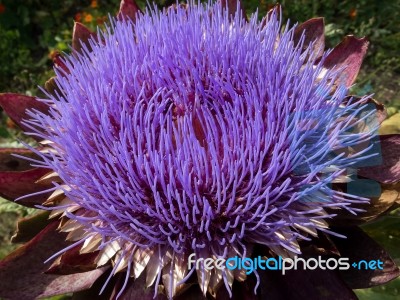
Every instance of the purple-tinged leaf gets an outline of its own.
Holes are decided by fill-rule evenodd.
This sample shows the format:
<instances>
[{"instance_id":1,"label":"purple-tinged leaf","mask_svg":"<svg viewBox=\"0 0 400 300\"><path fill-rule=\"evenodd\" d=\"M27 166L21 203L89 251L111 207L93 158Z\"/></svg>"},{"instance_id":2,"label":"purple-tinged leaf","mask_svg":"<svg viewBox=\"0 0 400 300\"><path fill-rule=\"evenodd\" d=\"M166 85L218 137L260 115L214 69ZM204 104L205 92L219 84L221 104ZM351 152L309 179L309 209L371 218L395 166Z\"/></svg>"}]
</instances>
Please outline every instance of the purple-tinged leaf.
<instances>
[{"instance_id":1,"label":"purple-tinged leaf","mask_svg":"<svg viewBox=\"0 0 400 300\"><path fill-rule=\"evenodd\" d=\"M17 225L17 229L16 233L12 237L12 243L25 243L32 239L52 221L48 219L50 212L46 211L42 211L34 215L29 216L18 221Z\"/></svg>"},{"instance_id":2,"label":"purple-tinged leaf","mask_svg":"<svg viewBox=\"0 0 400 300\"><path fill-rule=\"evenodd\" d=\"M221 300L253 300L266 299L261 297L260 292L254 294L255 281L248 275L248 279L243 282L234 281L232 287L232 296L231 298L228 292L224 286L220 287L216 294L216 299ZM202 295L199 287L196 289L200 291L195 294L192 292L193 295L199 295L198 298L189 298L195 300L201 300L205 299L200 297ZM187 298L182 298L178 300L183 300ZM212 299L211 297L206 299ZM269 299L269 297L266 298Z\"/></svg>"},{"instance_id":3,"label":"purple-tinged leaf","mask_svg":"<svg viewBox=\"0 0 400 300\"><path fill-rule=\"evenodd\" d=\"M54 55L53 61L55 68L60 69L63 76L70 74L70 72L68 68L64 62L63 60L63 56L60 54L58 53Z\"/></svg>"},{"instance_id":4,"label":"purple-tinged leaf","mask_svg":"<svg viewBox=\"0 0 400 300\"><path fill-rule=\"evenodd\" d=\"M326 299L324 300L333 299L331 300L340 299L358 299L354 293L346 284L334 270L323 270L319 269L313 270L301 270L291 270L286 274L284 276L278 275L276 282L281 291L286 296L282 298L282 294L277 293L278 297L276 299L301 299ZM268 296L268 288L263 289L263 282L260 287L264 290L263 295ZM270 281L267 285L271 286ZM271 279L272 276L268 278Z\"/></svg>"},{"instance_id":5,"label":"purple-tinged leaf","mask_svg":"<svg viewBox=\"0 0 400 300\"><path fill-rule=\"evenodd\" d=\"M374 220L381 216L386 214L395 209L399 207L400 202L400 184L381 184L381 195L378 197L370 197L370 203L360 204L353 204L353 208L361 209L365 212L360 212L356 215L352 214L346 210L340 209L327 209L328 213L336 214L335 218L328 222L329 223L334 226L346 226L360 225Z\"/></svg>"},{"instance_id":6,"label":"purple-tinged leaf","mask_svg":"<svg viewBox=\"0 0 400 300\"><path fill-rule=\"evenodd\" d=\"M279 17L279 13L281 10L281 5L278 3L277 3L270 9L268 11L264 17L262 18L261 25L262 28L266 26L269 21L271 21L272 16L273 17L276 19L278 15Z\"/></svg>"},{"instance_id":7,"label":"purple-tinged leaf","mask_svg":"<svg viewBox=\"0 0 400 300\"><path fill-rule=\"evenodd\" d=\"M163 294L158 294L154 299L154 287L152 286L146 289L146 281L145 283L146 277L143 273L136 279L130 277L126 287L122 293L118 298L118 300L128 300L132 299L151 300L167 300L168 298ZM117 296L121 290L125 280L125 274L121 274L118 279L113 291L111 298L112 300L117 299ZM183 298L189 300L192 298Z\"/></svg>"},{"instance_id":8,"label":"purple-tinged leaf","mask_svg":"<svg viewBox=\"0 0 400 300\"><path fill-rule=\"evenodd\" d=\"M134 0L122 0L120 4L120 8L118 13L117 16L118 19L129 18L133 21L135 21L136 17L137 14L141 12L140 8Z\"/></svg>"},{"instance_id":9,"label":"purple-tinged leaf","mask_svg":"<svg viewBox=\"0 0 400 300\"><path fill-rule=\"evenodd\" d=\"M28 149L22 148L0 148L0 172L9 171L17 172L32 169L31 162L28 160L13 156L12 154L16 154L20 155L34 159L38 159L39 158L36 153Z\"/></svg>"},{"instance_id":10,"label":"purple-tinged leaf","mask_svg":"<svg viewBox=\"0 0 400 300\"><path fill-rule=\"evenodd\" d=\"M193 284L181 294L178 295L174 297L174 300L198 300L213 299L210 297L208 298L204 297L204 296L198 284ZM226 300L230 298L224 298L224 295L219 296L218 294L217 299ZM230 299L233 300L234 300L234 298Z\"/></svg>"},{"instance_id":11,"label":"purple-tinged leaf","mask_svg":"<svg viewBox=\"0 0 400 300\"><path fill-rule=\"evenodd\" d=\"M324 67L328 69L342 69L341 73L336 80L338 85L343 83L346 87L350 87L354 82L357 76L368 47L368 41L364 38L359 39L352 36L346 36L343 41L334 48L332 52L328 55L323 64Z\"/></svg>"},{"instance_id":12,"label":"purple-tinged leaf","mask_svg":"<svg viewBox=\"0 0 400 300\"><path fill-rule=\"evenodd\" d=\"M94 37L95 37L94 33L81 23L77 22L75 22L73 30L72 44L72 48L80 53L82 52L82 44L86 45L86 48L87 46L89 50L91 50L89 40Z\"/></svg>"},{"instance_id":13,"label":"purple-tinged leaf","mask_svg":"<svg viewBox=\"0 0 400 300\"><path fill-rule=\"evenodd\" d=\"M328 300L345 299L358 299L354 293L346 284L335 270L320 270L322 269L308 270L299 269L297 270L289 270L284 276L278 271L266 271L262 270L258 273L261 281L257 293L260 297L257 299L269 299L273 300L288 299L324 299Z\"/></svg>"},{"instance_id":14,"label":"purple-tinged leaf","mask_svg":"<svg viewBox=\"0 0 400 300\"><path fill-rule=\"evenodd\" d=\"M34 183L39 179L46 174L49 173L49 170L41 168L36 168L30 170L18 172L9 172L11 171L0 172L0 196L8 200L13 201L20 197L30 194L42 191L51 187L49 186ZM37 195L32 196L19 200L18 203L25 206L31 207L42 204L48 197L52 193L48 192Z\"/></svg>"},{"instance_id":15,"label":"purple-tinged leaf","mask_svg":"<svg viewBox=\"0 0 400 300\"><path fill-rule=\"evenodd\" d=\"M30 118L27 114L27 110L35 109L43 113L47 113L49 109L48 105L38 100L34 97L29 96L25 95L10 93L4 93L0 95L0 105L11 119L20 127L25 131L30 131L26 126L22 124L22 121Z\"/></svg>"},{"instance_id":16,"label":"purple-tinged leaf","mask_svg":"<svg viewBox=\"0 0 400 300\"><path fill-rule=\"evenodd\" d=\"M390 184L396 183L400 181L400 134L395 134L393 135L386 135L380 136L380 141L382 160L382 165L360 168L358 171L358 175L377 181L381 183Z\"/></svg>"},{"instance_id":17,"label":"purple-tinged leaf","mask_svg":"<svg viewBox=\"0 0 400 300\"><path fill-rule=\"evenodd\" d=\"M61 276L57 275L51 275L42 273L49 267L44 262L53 254L67 246L68 244L65 240L65 235L56 231L58 223L57 221L50 224L38 234L35 238L12 253L0 262L0 296L9 299L34 299L73 292L88 289L106 269L104 268L82 273Z\"/></svg>"},{"instance_id":18,"label":"purple-tinged leaf","mask_svg":"<svg viewBox=\"0 0 400 300\"><path fill-rule=\"evenodd\" d=\"M302 253L305 255L314 257L319 256L339 256L340 254L337 248L331 239L328 235L323 233L319 233L317 237L313 238L309 241L303 241L298 244L300 244Z\"/></svg>"},{"instance_id":19,"label":"purple-tinged leaf","mask_svg":"<svg viewBox=\"0 0 400 300\"><path fill-rule=\"evenodd\" d=\"M235 15L239 7L239 9L243 18L246 19L247 19L246 13L243 4L243 2L239 0L221 0L222 7L227 7L228 9L229 14L234 15Z\"/></svg>"},{"instance_id":20,"label":"purple-tinged leaf","mask_svg":"<svg viewBox=\"0 0 400 300\"><path fill-rule=\"evenodd\" d=\"M380 125L387 117L387 112L385 106L376 100L371 98L368 98L368 100L364 102L370 104L374 104L376 108L376 117Z\"/></svg>"},{"instance_id":21,"label":"purple-tinged leaf","mask_svg":"<svg viewBox=\"0 0 400 300\"><path fill-rule=\"evenodd\" d=\"M108 300L112 299L111 295L112 295L117 279L120 274L117 275L112 277L105 288L101 294L100 293L105 283L109 276L109 271L104 273L103 273L89 289L81 291L75 292L74 292L72 296L72 300L85 300L89 299L104 300Z\"/></svg>"},{"instance_id":22,"label":"purple-tinged leaf","mask_svg":"<svg viewBox=\"0 0 400 300\"><path fill-rule=\"evenodd\" d=\"M294 36L294 40L295 44L298 44L304 32L304 37L303 50L306 50L309 45L313 43L312 50L313 53L318 53L317 58L319 58L322 56L325 46L324 23L324 18L313 18L301 24L295 29Z\"/></svg>"},{"instance_id":23,"label":"purple-tinged leaf","mask_svg":"<svg viewBox=\"0 0 400 300\"><path fill-rule=\"evenodd\" d=\"M97 257L99 252L97 251L89 253L80 254L80 250L82 245L77 245L77 246L69 250L62 255L57 258L46 272L46 274L54 274L65 275L79 273L95 269L96 265L95 260Z\"/></svg>"},{"instance_id":24,"label":"purple-tinged leaf","mask_svg":"<svg viewBox=\"0 0 400 300\"><path fill-rule=\"evenodd\" d=\"M374 106L376 110L375 117L379 124L381 124L387 117L387 113L386 109L384 105L378 101L372 98L368 98L364 99L363 98L358 96L357 96L352 95L348 96L344 99L343 104L346 105L349 103L359 102L359 105L363 105L367 104L371 106L371 107ZM349 102L350 98L352 101Z\"/></svg>"},{"instance_id":25,"label":"purple-tinged leaf","mask_svg":"<svg viewBox=\"0 0 400 300\"><path fill-rule=\"evenodd\" d=\"M353 289L366 288L386 283L396 278L400 275L399 269L386 251L377 243L358 227L348 227L333 230L348 237L345 239L332 237L342 256L343 257L349 258L349 264L358 263L362 260L369 262L371 259L377 261L376 269L369 268L369 270L350 267L350 269L340 271L344 280ZM378 260L382 262L383 269L379 269Z\"/></svg>"},{"instance_id":26,"label":"purple-tinged leaf","mask_svg":"<svg viewBox=\"0 0 400 300\"><path fill-rule=\"evenodd\" d=\"M258 270L258 274L260 278L259 285L257 291L257 299L268 299L272 300L289 299L326 299L330 300L341 299L357 299L356 295L346 284L336 270L330 270L317 268L313 270L303 270L301 267L296 270L287 270L283 276L281 270ZM248 293L253 293L256 282L254 275L250 275L243 284L247 284ZM270 257L268 248L258 245L254 252L254 257L261 256L266 256ZM327 255L316 253L312 255L309 254L298 256L305 259L314 258L318 260L318 256L322 256L323 260L332 255L327 251ZM322 246L327 244L327 240L318 244ZM329 244L329 248L333 247ZM336 252L336 246L334 251Z\"/></svg>"}]
</instances>

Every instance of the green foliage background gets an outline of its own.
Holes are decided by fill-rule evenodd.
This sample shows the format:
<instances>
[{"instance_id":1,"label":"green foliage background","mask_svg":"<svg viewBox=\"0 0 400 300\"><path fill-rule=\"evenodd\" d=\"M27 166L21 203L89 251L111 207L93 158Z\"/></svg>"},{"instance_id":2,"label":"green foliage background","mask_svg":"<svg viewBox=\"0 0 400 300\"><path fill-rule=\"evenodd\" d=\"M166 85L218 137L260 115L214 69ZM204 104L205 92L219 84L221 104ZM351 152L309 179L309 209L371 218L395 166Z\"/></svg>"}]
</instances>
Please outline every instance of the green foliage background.
<instances>
[{"instance_id":1,"label":"green foliage background","mask_svg":"<svg viewBox=\"0 0 400 300\"><path fill-rule=\"evenodd\" d=\"M94 30L96 26L108 18L108 14L113 15L118 9L120 0L65 0L61 1L47 0L0 0L0 92L10 91L32 95L41 95L38 86L43 86L46 80L53 76L51 56L57 51L68 53L74 19L79 20ZM327 47L333 47L348 33L359 37L367 36L370 42L369 51L358 79L357 84L352 90L353 93L362 95L375 92L375 98L387 105L390 119L384 123L380 133L400 133L400 56L400 0L367 0L353 1L327 0L323 1L309 0L281 0L284 20L290 19L292 23L301 22L313 17L321 16L325 17ZM390 216L364 227L368 233L386 246L400 266L400 214L395 212ZM8 242L14 228L16 218L32 212L22 209L14 204L0 200L0 258L15 247ZM361 299L374 299L392 300L400 298L400 279L386 285L356 292ZM0 146L9 145L20 135L7 122L7 117L1 114L0 125ZM269 0L257 1L242 1L248 13L258 10L260 18L278 2ZM160 8L176 1L155 1ZM146 1L137 1L143 9Z\"/></svg>"}]
</instances>

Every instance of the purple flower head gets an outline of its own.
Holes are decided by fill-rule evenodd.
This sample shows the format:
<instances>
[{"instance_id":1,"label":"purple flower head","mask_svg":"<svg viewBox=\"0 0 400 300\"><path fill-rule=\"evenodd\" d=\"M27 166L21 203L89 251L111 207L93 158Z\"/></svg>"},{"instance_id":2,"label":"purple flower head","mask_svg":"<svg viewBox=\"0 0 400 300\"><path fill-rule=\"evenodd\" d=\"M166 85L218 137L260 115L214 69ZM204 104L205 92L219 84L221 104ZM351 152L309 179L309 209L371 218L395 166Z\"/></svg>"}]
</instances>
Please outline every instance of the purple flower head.
<instances>
[{"instance_id":1,"label":"purple flower head","mask_svg":"<svg viewBox=\"0 0 400 300\"><path fill-rule=\"evenodd\" d=\"M179 287L196 269L188 269L187 258L194 252L197 258L242 256L250 256L254 245L266 245L273 253L287 257L301 252L298 242L317 236L318 232L332 233L327 222L340 208L356 213L353 203L362 203L368 200L334 188L334 184L348 182L352 168L375 155L366 143L375 133L376 127L365 127L365 120L373 117L360 102L347 98L347 85L337 83L341 69L323 67L329 53L315 48L313 43L306 45L304 35L297 41L294 36L296 27L282 26L277 10L261 23L254 14L247 23L240 13L232 16L218 4L181 6L161 13L152 9L134 20L116 21L81 53L68 56L65 62L68 72L56 69L59 94L49 96L50 113L30 112L32 120L26 122L34 133L46 141L40 166L51 169L55 190L50 200L58 204L52 208L52 216L62 216L67 220L59 226L74 243L65 251L80 244L80 253L100 252L95 263L101 266L111 261L114 267L111 276L121 271L126 271L126 278L121 293L131 276L137 278L146 269L146 286L163 281L168 296L172 298ZM221 282L230 291L234 279L243 280L245 273L228 270L206 270L202 263L196 274L203 293L216 291Z\"/></svg>"}]
</instances>

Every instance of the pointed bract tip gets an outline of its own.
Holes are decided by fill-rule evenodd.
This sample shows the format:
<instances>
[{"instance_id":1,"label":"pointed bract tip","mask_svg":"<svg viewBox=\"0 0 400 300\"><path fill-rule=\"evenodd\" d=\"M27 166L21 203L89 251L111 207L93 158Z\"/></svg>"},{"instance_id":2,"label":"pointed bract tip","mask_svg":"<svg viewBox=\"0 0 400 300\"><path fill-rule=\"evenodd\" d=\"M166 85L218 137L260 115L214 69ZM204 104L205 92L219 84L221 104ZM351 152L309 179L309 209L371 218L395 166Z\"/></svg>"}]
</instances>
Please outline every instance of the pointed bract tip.
<instances>
[{"instance_id":1,"label":"pointed bract tip","mask_svg":"<svg viewBox=\"0 0 400 300\"><path fill-rule=\"evenodd\" d=\"M2 93L0 96L0 105L4 110L9 117L21 128L26 131L28 129L23 123L23 121L30 118L27 113L27 110L35 109L43 113L47 113L49 109L48 105L34 97L20 94L10 93Z\"/></svg>"},{"instance_id":2,"label":"pointed bract tip","mask_svg":"<svg viewBox=\"0 0 400 300\"><path fill-rule=\"evenodd\" d=\"M299 43L302 36L304 35L303 51L307 49L311 43L312 45L312 52L316 52L317 54L316 58L320 58L324 52L325 44L325 35L324 30L325 32L324 18L312 18L297 26L294 33L294 40L295 44Z\"/></svg>"},{"instance_id":3,"label":"pointed bract tip","mask_svg":"<svg viewBox=\"0 0 400 300\"><path fill-rule=\"evenodd\" d=\"M135 21L136 17L139 12L141 12L140 8L134 0L122 0L120 4L120 8L118 14L117 13L117 18L120 20L122 20L126 18L130 18L133 21Z\"/></svg>"},{"instance_id":4,"label":"pointed bract tip","mask_svg":"<svg viewBox=\"0 0 400 300\"><path fill-rule=\"evenodd\" d=\"M325 68L330 69L342 69L341 73L337 79L337 83L345 85L348 88L353 84L356 78L361 67L362 62L366 54L369 43L366 38L357 38L352 35L349 35L344 38L342 42L338 44L326 58L323 64Z\"/></svg>"},{"instance_id":5,"label":"pointed bract tip","mask_svg":"<svg viewBox=\"0 0 400 300\"><path fill-rule=\"evenodd\" d=\"M229 13L229 14L234 15L238 12L238 9L241 13L243 18L247 20L247 18L245 10L242 1L232 0L222 0L220 1L223 8L227 8Z\"/></svg>"},{"instance_id":6,"label":"pointed bract tip","mask_svg":"<svg viewBox=\"0 0 400 300\"><path fill-rule=\"evenodd\" d=\"M89 49L90 47L89 40L94 37L94 33L81 23L77 22L75 22L73 30L72 43L72 48L80 53L81 53L83 46L84 45L86 45Z\"/></svg>"}]
</instances>

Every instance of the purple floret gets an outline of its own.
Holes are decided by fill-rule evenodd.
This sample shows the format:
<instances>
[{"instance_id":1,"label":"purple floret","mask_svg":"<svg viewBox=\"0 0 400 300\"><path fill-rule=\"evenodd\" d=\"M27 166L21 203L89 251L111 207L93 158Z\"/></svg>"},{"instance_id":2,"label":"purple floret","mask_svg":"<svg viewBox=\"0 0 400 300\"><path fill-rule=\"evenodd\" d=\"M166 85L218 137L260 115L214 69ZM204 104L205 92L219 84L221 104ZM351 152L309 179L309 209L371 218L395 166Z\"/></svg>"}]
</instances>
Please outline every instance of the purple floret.
<instances>
[{"instance_id":1,"label":"purple floret","mask_svg":"<svg viewBox=\"0 0 400 300\"><path fill-rule=\"evenodd\" d=\"M360 117L363 108L352 102L343 105L348 90L343 86L333 86L338 71L325 70L322 66L326 53L319 62L316 54L293 41L294 27L283 30L277 11L271 15L264 27L254 15L247 24L238 13L232 20L219 4L172 9L166 13L149 11L135 21L115 21L111 27L99 34L99 43L91 42L92 51L71 55L65 60L71 74L64 74L58 69L57 83L62 93L57 96L50 96L51 116L36 113L31 123L46 132L41 137L52 142L49 146L54 152L41 154L45 166L57 173L66 187L65 195L86 211L80 214L68 213L68 217L86 225L88 230L103 235L104 243L116 239L143 248L165 247L177 255L228 256L233 253L245 256L250 244L264 244L278 254L301 253L297 241L308 239L319 231L330 232L325 219L333 217L325 209L343 208L353 212L351 204L368 200L333 189L333 182L346 182L351 165L370 158L366 148L350 154L343 150L351 146L355 149L374 134L374 129L358 132L353 130L369 116Z\"/></svg>"}]
</instances>

